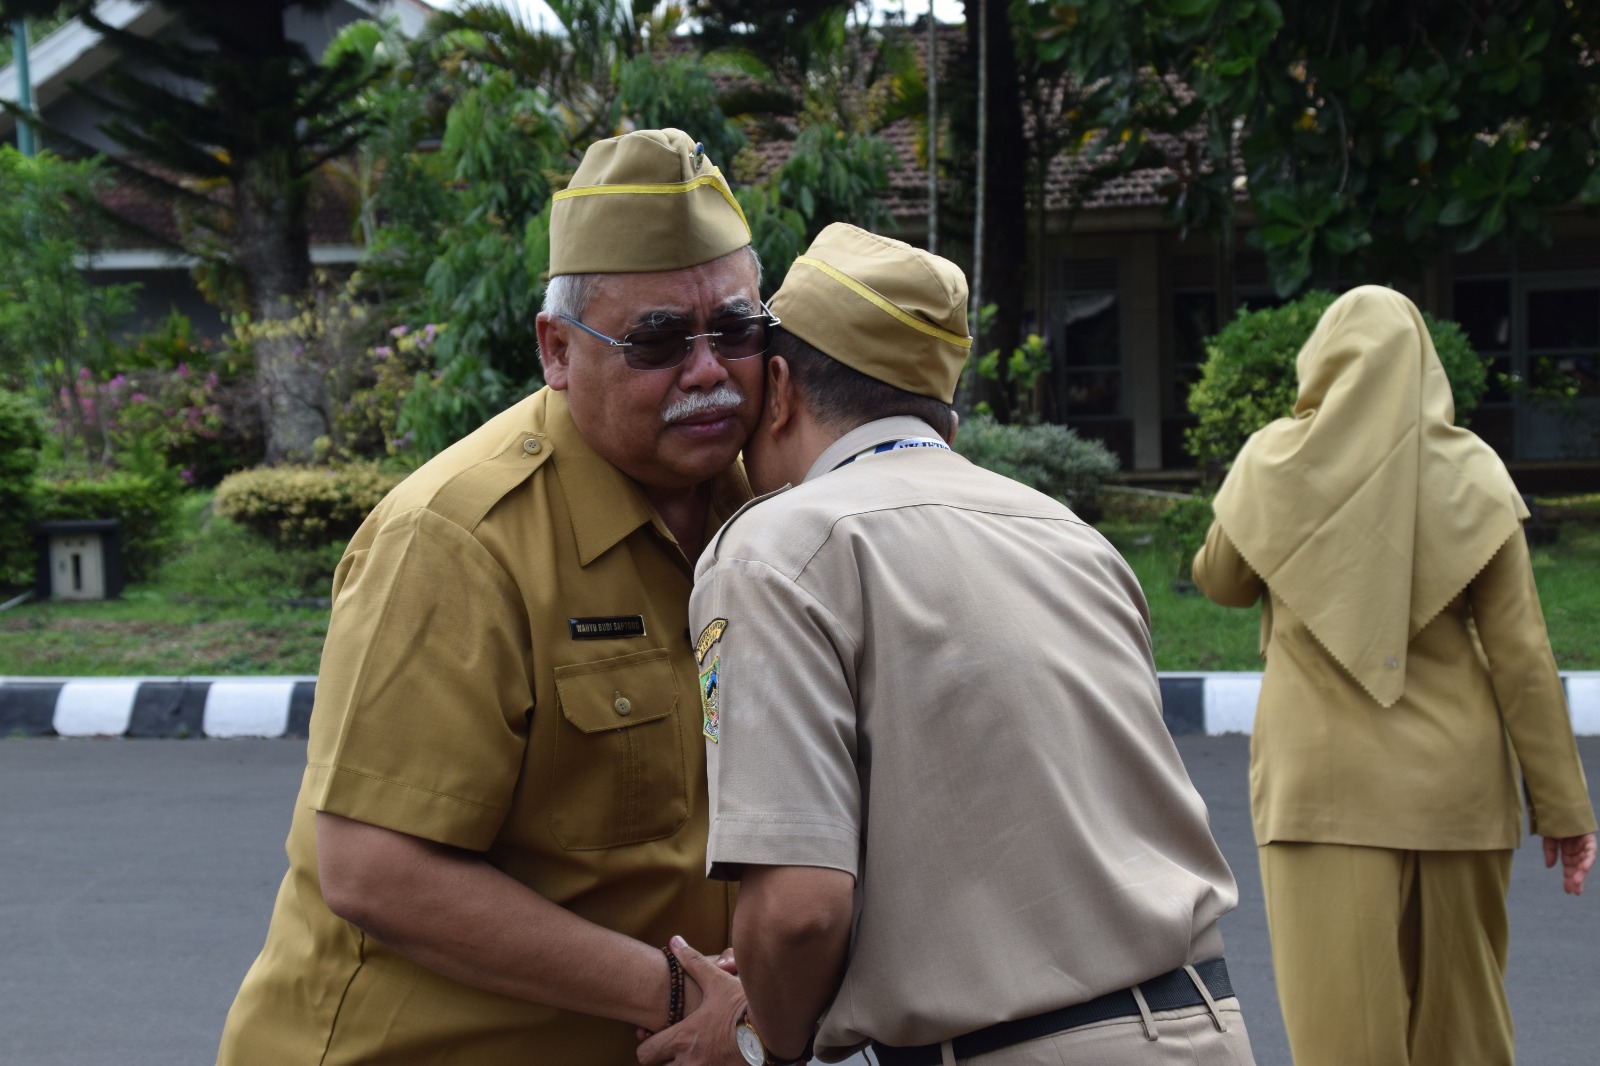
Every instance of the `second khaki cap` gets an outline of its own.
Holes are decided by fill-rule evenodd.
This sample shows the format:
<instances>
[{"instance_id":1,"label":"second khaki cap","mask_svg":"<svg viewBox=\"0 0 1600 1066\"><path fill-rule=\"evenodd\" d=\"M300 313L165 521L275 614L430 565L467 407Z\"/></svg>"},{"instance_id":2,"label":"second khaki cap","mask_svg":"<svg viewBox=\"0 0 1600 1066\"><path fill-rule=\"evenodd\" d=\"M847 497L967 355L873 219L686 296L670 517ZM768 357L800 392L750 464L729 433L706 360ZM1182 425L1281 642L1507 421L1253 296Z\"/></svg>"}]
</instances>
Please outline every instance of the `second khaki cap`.
<instances>
[{"instance_id":1,"label":"second khaki cap","mask_svg":"<svg viewBox=\"0 0 1600 1066\"><path fill-rule=\"evenodd\" d=\"M951 403L972 343L967 327L968 288L964 274L955 264L932 253L843 223L826 226L803 256L798 257L769 305L786 330L837 361L875 379L909 392Z\"/></svg>"},{"instance_id":2,"label":"second khaki cap","mask_svg":"<svg viewBox=\"0 0 1600 1066\"><path fill-rule=\"evenodd\" d=\"M590 145L567 188L553 195L550 211L550 275L653 272L689 268L718 258L750 244L750 227L722 174L692 137L678 129L635 131Z\"/></svg>"}]
</instances>

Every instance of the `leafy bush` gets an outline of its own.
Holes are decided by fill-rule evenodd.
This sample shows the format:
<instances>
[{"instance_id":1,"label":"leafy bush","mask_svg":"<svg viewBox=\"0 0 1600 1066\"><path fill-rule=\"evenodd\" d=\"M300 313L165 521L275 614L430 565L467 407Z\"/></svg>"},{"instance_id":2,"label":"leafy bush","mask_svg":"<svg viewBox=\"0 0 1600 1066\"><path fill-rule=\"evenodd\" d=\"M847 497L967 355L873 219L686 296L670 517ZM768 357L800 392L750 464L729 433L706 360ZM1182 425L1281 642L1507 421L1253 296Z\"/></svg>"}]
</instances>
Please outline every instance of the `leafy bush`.
<instances>
[{"instance_id":1,"label":"leafy bush","mask_svg":"<svg viewBox=\"0 0 1600 1066\"><path fill-rule=\"evenodd\" d=\"M1208 358L1189 396L1189 409L1199 420L1186 434L1186 448L1205 468L1229 464L1249 436L1270 421L1291 415L1297 391L1295 358L1336 296L1326 291L1314 291L1285 306L1257 311L1243 311L1206 344ZM1422 314L1453 390L1457 424L1465 425L1487 387L1487 370L1457 324Z\"/></svg>"},{"instance_id":2,"label":"leafy bush","mask_svg":"<svg viewBox=\"0 0 1600 1066\"><path fill-rule=\"evenodd\" d=\"M125 573L130 583L149 579L173 547L175 521L181 488L175 477L116 471L101 477L39 482L36 497L36 518L45 521L116 519L120 522Z\"/></svg>"},{"instance_id":3,"label":"leafy bush","mask_svg":"<svg viewBox=\"0 0 1600 1066\"><path fill-rule=\"evenodd\" d=\"M423 460L455 439L445 440L426 454L414 451L416 431L401 432L398 425L400 413L418 381L431 383L435 378L427 373L433 364L432 348L443 328L431 323L414 330L403 324L391 328L383 343L368 348L363 358L351 361L336 392L338 401L334 414L334 454L340 462L401 456Z\"/></svg>"},{"instance_id":4,"label":"leafy bush","mask_svg":"<svg viewBox=\"0 0 1600 1066\"><path fill-rule=\"evenodd\" d=\"M1191 580L1191 568L1194 557L1203 545L1214 516L1212 496L1204 495L1178 500L1161 513L1159 520L1159 542L1174 558L1174 576L1180 580Z\"/></svg>"},{"instance_id":5,"label":"leafy bush","mask_svg":"<svg viewBox=\"0 0 1600 1066\"><path fill-rule=\"evenodd\" d=\"M293 548L316 547L349 539L375 506L403 477L380 470L376 465L354 464L346 466L323 468L286 466L242 471L225 478L216 490L215 505L217 512L259 532L280 546Z\"/></svg>"},{"instance_id":6,"label":"leafy bush","mask_svg":"<svg viewBox=\"0 0 1600 1066\"><path fill-rule=\"evenodd\" d=\"M12 589L26 587L33 582L34 551L32 483L40 462L39 449L43 440L42 411L20 395L0 389L0 588Z\"/></svg>"},{"instance_id":7,"label":"leafy bush","mask_svg":"<svg viewBox=\"0 0 1600 1066\"><path fill-rule=\"evenodd\" d=\"M1099 442L1081 439L1072 428L1054 424L1018 425L1001 424L988 415L979 414L961 422L955 449L975 464L1005 475L1046 494L1065 500L1085 521L1097 521L1101 514L1100 487L1117 476L1119 465L1115 456Z\"/></svg>"},{"instance_id":8,"label":"leafy bush","mask_svg":"<svg viewBox=\"0 0 1600 1066\"><path fill-rule=\"evenodd\" d=\"M187 485L213 486L226 474L259 462L265 450L249 346L233 345L218 351L209 339L195 337L191 320L174 310L158 328L134 339L116 355L120 372L109 384L108 410L116 466L145 473L154 464L176 470Z\"/></svg>"}]
</instances>

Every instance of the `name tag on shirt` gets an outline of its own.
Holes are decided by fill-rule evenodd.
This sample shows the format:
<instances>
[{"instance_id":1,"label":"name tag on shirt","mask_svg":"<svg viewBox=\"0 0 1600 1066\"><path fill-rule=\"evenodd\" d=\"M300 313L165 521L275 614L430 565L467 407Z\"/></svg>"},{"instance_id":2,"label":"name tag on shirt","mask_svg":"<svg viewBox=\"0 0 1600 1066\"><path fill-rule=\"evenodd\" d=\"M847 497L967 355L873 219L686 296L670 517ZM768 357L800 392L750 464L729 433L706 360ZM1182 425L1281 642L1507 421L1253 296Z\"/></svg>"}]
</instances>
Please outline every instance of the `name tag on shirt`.
<instances>
[{"instance_id":1,"label":"name tag on shirt","mask_svg":"<svg viewBox=\"0 0 1600 1066\"><path fill-rule=\"evenodd\" d=\"M628 615L626 616L570 617L568 621L570 635L572 640L595 640L640 637L647 635L642 615Z\"/></svg>"}]
</instances>

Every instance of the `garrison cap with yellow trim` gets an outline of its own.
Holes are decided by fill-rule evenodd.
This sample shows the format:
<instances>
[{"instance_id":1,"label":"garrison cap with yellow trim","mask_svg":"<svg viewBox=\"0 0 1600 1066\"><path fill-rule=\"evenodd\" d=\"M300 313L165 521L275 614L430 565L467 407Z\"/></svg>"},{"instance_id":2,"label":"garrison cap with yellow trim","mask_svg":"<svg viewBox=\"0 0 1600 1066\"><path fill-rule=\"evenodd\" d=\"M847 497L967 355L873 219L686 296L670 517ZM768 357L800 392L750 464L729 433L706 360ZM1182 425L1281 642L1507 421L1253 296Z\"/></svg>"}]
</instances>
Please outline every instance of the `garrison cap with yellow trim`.
<instances>
[{"instance_id":1,"label":"garrison cap with yellow trim","mask_svg":"<svg viewBox=\"0 0 1600 1066\"><path fill-rule=\"evenodd\" d=\"M550 275L651 272L682 269L711 261L750 244L750 228L724 177L695 140L679 129L635 131L590 145L567 188L553 195L550 225Z\"/></svg>"},{"instance_id":2,"label":"garrison cap with yellow trim","mask_svg":"<svg viewBox=\"0 0 1600 1066\"><path fill-rule=\"evenodd\" d=\"M968 290L963 272L954 263L928 252L841 222L827 226L793 265L769 305L785 329L832 358L872 378L913 393L952 403L959 376L972 344L966 321Z\"/></svg>"}]
</instances>

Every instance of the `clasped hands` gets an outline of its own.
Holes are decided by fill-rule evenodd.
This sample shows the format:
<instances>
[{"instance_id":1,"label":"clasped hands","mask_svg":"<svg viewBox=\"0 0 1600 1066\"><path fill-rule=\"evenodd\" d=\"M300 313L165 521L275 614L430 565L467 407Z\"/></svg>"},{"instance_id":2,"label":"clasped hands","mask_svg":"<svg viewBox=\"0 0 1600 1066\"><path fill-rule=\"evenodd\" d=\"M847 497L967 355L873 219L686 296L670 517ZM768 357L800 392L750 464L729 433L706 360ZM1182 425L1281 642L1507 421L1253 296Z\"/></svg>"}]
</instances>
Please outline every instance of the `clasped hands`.
<instances>
[{"instance_id":1,"label":"clasped hands","mask_svg":"<svg viewBox=\"0 0 1600 1066\"><path fill-rule=\"evenodd\" d=\"M703 955L676 935L669 946L684 970L684 1016L682 1022L655 1033L640 1029L637 1034L642 1042L637 1051L638 1061L646 1066L658 1064L680 1064L684 1066L745 1066L734 1038L734 1030L745 1009L746 999L731 949L717 956Z\"/></svg>"}]
</instances>

